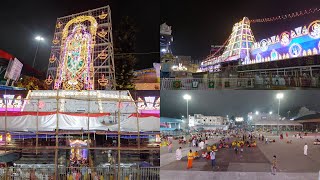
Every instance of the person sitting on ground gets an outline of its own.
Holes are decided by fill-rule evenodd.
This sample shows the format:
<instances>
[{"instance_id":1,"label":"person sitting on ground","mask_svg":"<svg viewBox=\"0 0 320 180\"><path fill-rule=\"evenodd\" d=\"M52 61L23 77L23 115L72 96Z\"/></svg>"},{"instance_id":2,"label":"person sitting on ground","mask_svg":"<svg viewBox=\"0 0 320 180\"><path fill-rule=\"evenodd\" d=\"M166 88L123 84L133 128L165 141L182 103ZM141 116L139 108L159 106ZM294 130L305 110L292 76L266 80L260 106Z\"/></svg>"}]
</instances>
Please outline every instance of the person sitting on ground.
<instances>
[{"instance_id":1,"label":"person sitting on ground","mask_svg":"<svg viewBox=\"0 0 320 180\"><path fill-rule=\"evenodd\" d=\"M199 158L200 157L198 151L195 151L194 156L194 158Z\"/></svg>"},{"instance_id":2,"label":"person sitting on ground","mask_svg":"<svg viewBox=\"0 0 320 180\"><path fill-rule=\"evenodd\" d=\"M206 158L207 154L208 153L204 151L202 154L202 158Z\"/></svg>"}]
</instances>

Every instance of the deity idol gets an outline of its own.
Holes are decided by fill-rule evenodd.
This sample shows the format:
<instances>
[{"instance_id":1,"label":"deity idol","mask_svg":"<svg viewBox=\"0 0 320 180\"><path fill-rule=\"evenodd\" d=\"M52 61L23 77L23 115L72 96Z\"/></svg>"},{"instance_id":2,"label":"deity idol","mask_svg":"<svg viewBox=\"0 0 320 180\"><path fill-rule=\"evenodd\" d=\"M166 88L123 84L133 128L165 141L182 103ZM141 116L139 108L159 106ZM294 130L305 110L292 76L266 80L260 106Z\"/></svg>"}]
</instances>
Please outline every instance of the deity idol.
<instances>
[{"instance_id":1,"label":"deity idol","mask_svg":"<svg viewBox=\"0 0 320 180\"><path fill-rule=\"evenodd\" d=\"M320 38L320 23L314 23L311 28L312 29L312 33L311 31L310 33L313 37Z\"/></svg>"},{"instance_id":2,"label":"deity idol","mask_svg":"<svg viewBox=\"0 0 320 180\"><path fill-rule=\"evenodd\" d=\"M85 89L90 89L90 80L89 76L90 58L91 35L86 31L86 27L80 24L75 26L72 32L68 37L65 43L65 48L63 56L64 67L62 69L62 73L63 85L64 89L74 89L81 90L86 85Z\"/></svg>"}]
</instances>

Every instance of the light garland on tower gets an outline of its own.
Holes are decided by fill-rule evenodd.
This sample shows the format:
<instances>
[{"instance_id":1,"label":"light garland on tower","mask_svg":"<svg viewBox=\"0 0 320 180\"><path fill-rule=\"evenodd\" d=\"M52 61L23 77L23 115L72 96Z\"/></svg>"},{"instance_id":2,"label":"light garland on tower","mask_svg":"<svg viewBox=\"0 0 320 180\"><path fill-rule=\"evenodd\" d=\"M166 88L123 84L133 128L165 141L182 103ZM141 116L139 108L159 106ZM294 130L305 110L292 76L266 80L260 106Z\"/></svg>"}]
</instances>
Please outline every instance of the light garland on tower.
<instances>
[{"instance_id":1,"label":"light garland on tower","mask_svg":"<svg viewBox=\"0 0 320 180\"><path fill-rule=\"evenodd\" d=\"M284 15L271 17L258 19L250 20L250 23L256 23L273 22L275 21L289 19L302 16L310 14L314 14L315 13L320 12L320 8L312 8L308 10L299 11L292 13Z\"/></svg>"}]
</instances>

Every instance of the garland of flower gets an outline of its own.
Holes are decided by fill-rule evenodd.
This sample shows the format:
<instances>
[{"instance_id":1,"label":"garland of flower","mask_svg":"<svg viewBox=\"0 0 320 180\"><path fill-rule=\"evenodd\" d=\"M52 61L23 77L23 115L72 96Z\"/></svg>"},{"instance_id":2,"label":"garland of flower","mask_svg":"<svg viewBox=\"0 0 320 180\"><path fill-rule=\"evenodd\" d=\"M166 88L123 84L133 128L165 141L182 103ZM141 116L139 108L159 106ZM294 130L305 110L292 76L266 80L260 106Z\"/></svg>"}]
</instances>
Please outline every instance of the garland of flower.
<instances>
[{"instance_id":1,"label":"garland of flower","mask_svg":"<svg viewBox=\"0 0 320 180\"><path fill-rule=\"evenodd\" d=\"M281 20L289 19L310 14L312 14L320 12L320 8L310 8L312 9L301 11L299 11L292 13L284 15L272 17L258 19L250 20L250 23L258 23L271 22Z\"/></svg>"}]
</instances>

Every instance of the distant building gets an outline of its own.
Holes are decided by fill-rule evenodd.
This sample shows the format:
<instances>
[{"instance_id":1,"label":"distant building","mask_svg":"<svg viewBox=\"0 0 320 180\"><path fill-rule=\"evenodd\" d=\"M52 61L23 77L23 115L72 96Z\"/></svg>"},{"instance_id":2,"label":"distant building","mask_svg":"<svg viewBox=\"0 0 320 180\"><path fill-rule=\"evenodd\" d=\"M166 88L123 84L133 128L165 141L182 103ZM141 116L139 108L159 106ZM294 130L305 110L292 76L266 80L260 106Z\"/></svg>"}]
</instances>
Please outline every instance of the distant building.
<instances>
[{"instance_id":1,"label":"distant building","mask_svg":"<svg viewBox=\"0 0 320 180\"><path fill-rule=\"evenodd\" d=\"M160 63L153 63L153 68L144 69L140 70L136 70L134 73L134 77L133 81L136 90L159 90L160 88Z\"/></svg>"},{"instance_id":2,"label":"distant building","mask_svg":"<svg viewBox=\"0 0 320 180\"><path fill-rule=\"evenodd\" d=\"M252 113L248 115L248 124L250 124L252 128L256 130L273 131L277 131L279 127L279 131L299 131L303 130L303 125L298 122L297 122L283 118L277 114L262 113L256 114L252 114Z\"/></svg>"},{"instance_id":3,"label":"distant building","mask_svg":"<svg viewBox=\"0 0 320 180\"><path fill-rule=\"evenodd\" d=\"M181 119L172 118L164 117L160 117L160 130L162 134L167 135L181 135L186 126L183 120Z\"/></svg>"},{"instance_id":4,"label":"distant building","mask_svg":"<svg viewBox=\"0 0 320 180\"><path fill-rule=\"evenodd\" d=\"M222 116L205 116L201 114L194 114L194 116L190 116L189 119L189 126L194 128L197 129L202 128L206 130L221 129L227 129L228 127L227 122L227 118Z\"/></svg>"},{"instance_id":5,"label":"distant building","mask_svg":"<svg viewBox=\"0 0 320 180\"><path fill-rule=\"evenodd\" d=\"M171 31L171 26L169 26L165 23L164 23L160 25L160 57L161 57L165 54L169 53L172 54L171 45L173 41L172 30Z\"/></svg>"},{"instance_id":6,"label":"distant building","mask_svg":"<svg viewBox=\"0 0 320 180\"><path fill-rule=\"evenodd\" d=\"M294 119L294 121L302 124L303 125L303 129L309 131L314 131L319 132L320 130L320 113L315 113L317 114L311 114L300 117L296 119Z\"/></svg>"}]
</instances>

